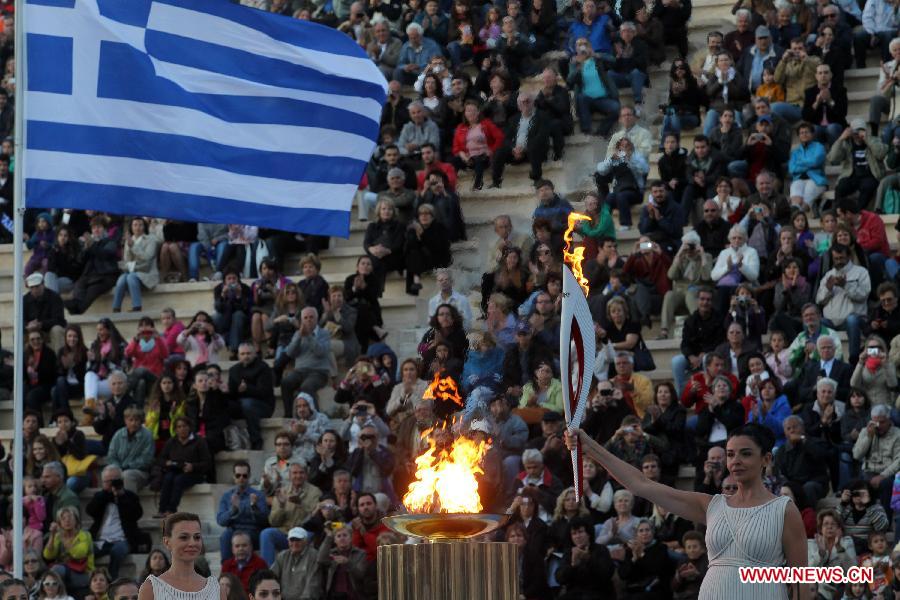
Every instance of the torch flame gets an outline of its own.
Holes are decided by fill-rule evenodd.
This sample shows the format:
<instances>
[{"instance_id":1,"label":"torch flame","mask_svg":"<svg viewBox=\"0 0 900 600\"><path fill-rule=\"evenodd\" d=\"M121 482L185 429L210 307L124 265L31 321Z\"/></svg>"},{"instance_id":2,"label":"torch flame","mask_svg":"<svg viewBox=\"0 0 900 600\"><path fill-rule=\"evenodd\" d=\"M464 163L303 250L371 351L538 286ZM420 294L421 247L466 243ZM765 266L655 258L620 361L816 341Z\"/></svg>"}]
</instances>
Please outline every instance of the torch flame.
<instances>
[{"instance_id":1,"label":"torch flame","mask_svg":"<svg viewBox=\"0 0 900 600\"><path fill-rule=\"evenodd\" d=\"M583 220L591 220L588 215L572 212L568 216L568 226L564 233L565 246L563 250L563 257L566 264L570 266L573 274L587 297L590 290L588 279L583 275L582 262L584 258L584 247L580 246L572 249L572 236L576 223Z\"/></svg>"},{"instance_id":2,"label":"torch flame","mask_svg":"<svg viewBox=\"0 0 900 600\"><path fill-rule=\"evenodd\" d=\"M448 446L439 448L436 440L440 432L451 435L447 430L435 430L429 429L422 434L423 440L428 436L429 448L415 460L417 468L414 481L409 485L409 491L403 496L403 504L410 512L423 513L439 512L446 513L479 513L483 509L480 500L476 475L485 473L479 464L490 446L484 441L476 442L461 435Z\"/></svg>"},{"instance_id":3,"label":"torch flame","mask_svg":"<svg viewBox=\"0 0 900 600\"><path fill-rule=\"evenodd\" d=\"M431 383L424 392L423 399L433 400L438 399L451 401L456 404L462 409L465 403L459 393L458 388L454 380L450 377L441 378L438 371Z\"/></svg>"}]
</instances>

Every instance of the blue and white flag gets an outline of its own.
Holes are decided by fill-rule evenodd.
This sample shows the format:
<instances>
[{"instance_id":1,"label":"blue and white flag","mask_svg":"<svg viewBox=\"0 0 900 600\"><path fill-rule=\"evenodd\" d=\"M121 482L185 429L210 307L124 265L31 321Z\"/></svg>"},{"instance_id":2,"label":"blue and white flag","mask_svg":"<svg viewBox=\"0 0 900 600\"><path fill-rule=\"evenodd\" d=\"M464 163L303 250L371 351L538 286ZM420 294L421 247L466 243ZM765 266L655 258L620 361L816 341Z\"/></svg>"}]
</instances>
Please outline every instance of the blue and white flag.
<instances>
[{"instance_id":1,"label":"blue and white flag","mask_svg":"<svg viewBox=\"0 0 900 600\"><path fill-rule=\"evenodd\" d=\"M224 0L27 0L25 19L27 38L27 85L25 94L26 150L24 166L26 206L77 208L205 222L237 223L308 233L348 236L352 199L377 138L387 85L381 73L355 41L333 29L236 5Z\"/></svg>"}]
</instances>

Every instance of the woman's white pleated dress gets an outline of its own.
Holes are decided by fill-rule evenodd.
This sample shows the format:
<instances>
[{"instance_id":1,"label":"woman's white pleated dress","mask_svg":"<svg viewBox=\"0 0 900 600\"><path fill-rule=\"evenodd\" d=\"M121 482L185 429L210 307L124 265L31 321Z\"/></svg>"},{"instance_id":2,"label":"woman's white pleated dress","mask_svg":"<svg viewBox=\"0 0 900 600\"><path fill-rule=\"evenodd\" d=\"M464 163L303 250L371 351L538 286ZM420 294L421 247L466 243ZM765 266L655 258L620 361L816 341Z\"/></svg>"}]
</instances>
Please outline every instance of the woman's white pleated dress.
<instances>
[{"instance_id":1,"label":"woman's white pleated dress","mask_svg":"<svg viewBox=\"0 0 900 600\"><path fill-rule=\"evenodd\" d=\"M709 569L705 576L700 589L699 600L787 600L789 591L785 584L751 583L741 583L738 567L777 567L785 565L782 541L785 508L791 498L784 496L775 498L764 504L755 507L737 508L728 506L724 495L715 495L708 505L706 539L709 561Z\"/></svg>"}]
</instances>

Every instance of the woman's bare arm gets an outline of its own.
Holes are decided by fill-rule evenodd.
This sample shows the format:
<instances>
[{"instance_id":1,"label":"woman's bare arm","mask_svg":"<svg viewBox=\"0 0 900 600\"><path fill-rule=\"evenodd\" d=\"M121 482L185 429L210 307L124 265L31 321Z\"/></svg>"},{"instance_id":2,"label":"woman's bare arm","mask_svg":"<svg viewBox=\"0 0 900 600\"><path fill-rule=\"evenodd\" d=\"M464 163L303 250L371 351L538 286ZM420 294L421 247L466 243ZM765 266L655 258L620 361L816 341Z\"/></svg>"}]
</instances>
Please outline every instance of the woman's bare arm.
<instances>
[{"instance_id":1,"label":"woman's bare arm","mask_svg":"<svg viewBox=\"0 0 900 600\"><path fill-rule=\"evenodd\" d=\"M787 567L808 567L807 543L806 532L800 512L793 502L788 502L785 510L782 543ZM795 586L796 594L793 600L811 600L810 586L801 584Z\"/></svg>"},{"instance_id":2,"label":"woman's bare arm","mask_svg":"<svg viewBox=\"0 0 900 600\"><path fill-rule=\"evenodd\" d=\"M618 458L600 445L583 431L579 429L577 435L581 442L584 453L604 467L613 477L634 494L648 500L681 517L696 523L705 523L707 507L712 497L707 494L679 490L648 479L641 471ZM566 434L566 444L571 448L574 444L576 434L569 430Z\"/></svg>"}]
</instances>

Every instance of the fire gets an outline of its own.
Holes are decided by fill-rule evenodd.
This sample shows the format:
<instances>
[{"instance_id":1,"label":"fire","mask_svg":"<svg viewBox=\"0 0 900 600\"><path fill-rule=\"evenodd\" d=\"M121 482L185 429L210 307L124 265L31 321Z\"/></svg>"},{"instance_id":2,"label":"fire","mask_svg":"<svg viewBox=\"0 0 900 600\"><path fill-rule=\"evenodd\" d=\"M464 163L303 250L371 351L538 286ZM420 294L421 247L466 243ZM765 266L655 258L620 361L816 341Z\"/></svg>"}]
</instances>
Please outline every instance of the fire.
<instances>
[{"instance_id":1,"label":"fire","mask_svg":"<svg viewBox=\"0 0 900 600\"><path fill-rule=\"evenodd\" d=\"M458 391L458 387L455 382L451 377L440 378L440 372L436 373L432 382L423 394L423 399L451 401L456 404L462 409L464 406L464 402Z\"/></svg>"},{"instance_id":2,"label":"fire","mask_svg":"<svg viewBox=\"0 0 900 600\"><path fill-rule=\"evenodd\" d=\"M403 504L411 513L479 513L483 509L480 500L476 475L485 473L480 465L483 458L489 447L486 442L476 442L463 436L458 437L448 445L439 443L439 438L452 435L449 430L442 429L434 430L429 429L422 434L423 439L428 438L429 448L415 460L417 468L414 481L409 485L409 490L403 497Z\"/></svg>"},{"instance_id":3,"label":"fire","mask_svg":"<svg viewBox=\"0 0 900 600\"><path fill-rule=\"evenodd\" d=\"M568 216L568 226L564 233L565 246L563 249L563 257L566 264L570 266L573 274L586 296L590 291L588 279L583 275L582 262L584 258L584 247L580 246L572 249L572 236L576 223L583 220L590 220L589 216L575 212L571 212Z\"/></svg>"}]
</instances>

